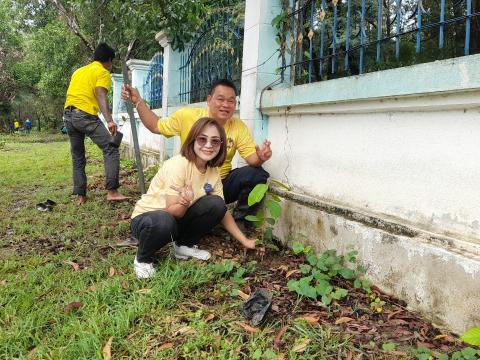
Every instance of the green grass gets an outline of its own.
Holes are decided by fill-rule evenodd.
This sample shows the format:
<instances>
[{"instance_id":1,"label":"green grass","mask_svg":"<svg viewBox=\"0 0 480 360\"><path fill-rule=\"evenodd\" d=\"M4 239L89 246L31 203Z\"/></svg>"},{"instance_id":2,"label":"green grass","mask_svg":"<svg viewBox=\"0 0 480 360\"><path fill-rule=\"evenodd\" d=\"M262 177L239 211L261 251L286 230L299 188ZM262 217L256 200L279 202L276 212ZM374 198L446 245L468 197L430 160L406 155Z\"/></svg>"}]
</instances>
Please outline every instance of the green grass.
<instances>
[{"instance_id":1,"label":"green grass","mask_svg":"<svg viewBox=\"0 0 480 360\"><path fill-rule=\"evenodd\" d=\"M133 175L121 178L131 184L120 189L134 199L130 203L106 204L103 186L103 164L101 153L91 142L87 142L88 156L89 202L79 208L71 199L71 162L68 141L48 141L39 135L30 137L0 136L0 228L0 359L103 359L102 349L112 336L111 352L114 359L213 359L307 359L345 358L350 350L356 351L345 337L319 326L313 327L305 323L292 320L282 339L283 345L280 349L274 347L274 337L287 320L273 317L254 334L244 330L239 324L245 322L240 313L241 298L229 294L236 284L214 275L213 263L181 262L172 260L164 253L159 262L158 275L149 280L138 281L133 274L132 265L135 249L118 248L113 245L129 236L129 216L139 195ZM35 204L48 198L59 203L52 212L43 213L36 210ZM311 340L304 350L295 352L295 347L307 339ZM79 302L81 307L69 309L71 302ZM123 162L123 169L132 167L131 162ZM77 272L72 263L79 264Z\"/></svg>"}]
</instances>

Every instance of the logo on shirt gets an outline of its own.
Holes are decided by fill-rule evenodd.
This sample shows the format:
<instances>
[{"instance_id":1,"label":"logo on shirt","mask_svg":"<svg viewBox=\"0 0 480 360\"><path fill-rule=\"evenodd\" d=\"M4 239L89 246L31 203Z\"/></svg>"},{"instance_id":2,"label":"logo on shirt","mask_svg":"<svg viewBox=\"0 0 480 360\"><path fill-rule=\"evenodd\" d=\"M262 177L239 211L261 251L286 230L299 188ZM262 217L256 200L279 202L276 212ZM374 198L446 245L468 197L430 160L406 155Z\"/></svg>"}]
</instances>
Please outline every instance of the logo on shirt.
<instances>
[{"instance_id":1,"label":"logo on shirt","mask_svg":"<svg viewBox=\"0 0 480 360\"><path fill-rule=\"evenodd\" d=\"M229 137L228 139L227 137L227 150L230 150L233 146L234 148L234 141L233 139Z\"/></svg>"},{"instance_id":2,"label":"logo on shirt","mask_svg":"<svg viewBox=\"0 0 480 360\"><path fill-rule=\"evenodd\" d=\"M206 195L209 195L213 190L213 186L211 184L207 183L205 183L203 188L204 188Z\"/></svg>"}]
</instances>

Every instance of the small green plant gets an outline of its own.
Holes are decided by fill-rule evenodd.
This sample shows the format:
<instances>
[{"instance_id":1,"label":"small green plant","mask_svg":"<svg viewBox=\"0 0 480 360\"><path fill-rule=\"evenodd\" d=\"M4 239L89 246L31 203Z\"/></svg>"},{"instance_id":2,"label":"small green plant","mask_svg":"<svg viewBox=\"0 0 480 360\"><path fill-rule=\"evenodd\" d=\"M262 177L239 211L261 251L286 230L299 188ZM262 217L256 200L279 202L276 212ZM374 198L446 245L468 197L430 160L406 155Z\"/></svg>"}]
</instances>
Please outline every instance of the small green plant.
<instances>
[{"instance_id":1,"label":"small green plant","mask_svg":"<svg viewBox=\"0 0 480 360\"><path fill-rule=\"evenodd\" d=\"M253 222L257 228L261 229L261 243L267 247L279 251L278 247L272 243L274 226L281 215L281 200L279 196L269 191L269 184L257 184L250 193L248 199L248 205L252 206L263 201L265 199L264 207L258 211L256 215L250 215L246 216L246 220ZM282 183L271 179L272 183L289 190L289 187Z\"/></svg>"},{"instance_id":2,"label":"small green plant","mask_svg":"<svg viewBox=\"0 0 480 360\"><path fill-rule=\"evenodd\" d=\"M228 278L231 281L239 285L243 284L246 282L244 278L246 275L254 270L256 266L256 261L252 261L248 262L245 266L240 266L242 265L236 263L231 260L227 260L221 263L214 264L214 270L215 274Z\"/></svg>"},{"instance_id":3,"label":"small green plant","mask_svg":"<svg viewBox=\"0 0 480 360\"><path fill-rule=\"evenodd\" d=\"M438 353L434 354L430 349L426 348L418 348L413 350L413 355L419 360L431 360L435 359L442 360L476 360L480 358L480 351L469 347L467 347L460 351L456 351L450 355L443 353Z\"/></svg>"},{"instance_id":4,"label":"small green plant","mask_svg":"<svg viewBox=\"0 0 480 360\"><path fill-rule=\"evenodd\" d=\"M465 332L461 337L461 340L468 344L478 346L480 346L480 327L474 327Z\"/></svg>"},{"instance_id":5,"label":"small green plant","mask_svg":"<svg viewBox=\"0 0 480 360\"><path fill-rule=\"evenodd\" d=\"M381 313L383 310L383 306L385 305L385 301L384 301L374 293L371 293L369 296L371 301L370 306L374 312Z\"/></svg>"},{"instance_id":6,"label":"small green plant","mask_svg":"<svg viewBox=\"0 0 480 360\"><path fill-rule=\"evenodd\" d=\"M334 300L340 300L348 295L348 291L332 284L331 280L338 276L348 280L356 280L363 275L365 271L363 267L359 266L354 270L347 266L348 263L356 263L358 251L352 251L344 255L337 255L335 250L326 250L323 254L319 255L314 254L310 246L305 247L302 243L296 242L292 246L294 254L305 254L307 263L299 265L299 270L304 276L298 280L290 280L287 285L289 290L295 292L299 295L315 299L319 298L325 305L329 305Z\"/></svg>"}]
</instances>

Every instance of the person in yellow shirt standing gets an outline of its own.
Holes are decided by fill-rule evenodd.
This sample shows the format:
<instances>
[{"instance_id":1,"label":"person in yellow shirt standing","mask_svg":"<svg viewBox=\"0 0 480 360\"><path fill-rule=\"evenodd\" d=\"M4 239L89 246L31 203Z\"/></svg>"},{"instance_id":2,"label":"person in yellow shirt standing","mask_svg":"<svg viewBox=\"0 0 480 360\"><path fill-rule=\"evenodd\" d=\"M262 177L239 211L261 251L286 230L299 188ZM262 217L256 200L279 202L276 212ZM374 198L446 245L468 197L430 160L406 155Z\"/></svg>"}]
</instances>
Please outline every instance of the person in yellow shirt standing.
<instances>
[{"instance_id":1,"label":"person in yellow shirt standing","mask_svg":"<svg viewBox=\"0 0 480 360\"><path fill-rule=\"evenodd\" d=\"M266 183L269 175L261 166L265 162L272 156L269 140L263 142L262 147L256 146L245 123L233 116L236 108L237 89L232 81L225 79L215 81L211 86L210 93L207 98L207 108L182 108L166 118L161 120L154 112L150 110L139 94L138 90L130 86L123 86L122 91L122 99L131 100L136 108L143 124L152 132L168 137L179 135L183 145L192 126L201 117L212 117L224 127L227 138L227 156L220 170L223 186L224 197L227 204L237 201L233 215L239 227L244 231L248 222L244 221L244 216L254 213L257 209L248 207L248 194L258 183ZM232 160L237 150L248 165L232 170Z\"/></svg>"},{"instance_id":2,"label":"person in yellow shirt standing","mask_svg":"<svg viewBox=\"0 0 480 360\"><path fill-rule=\"evenodd\" d=\"M18 120L16 118L14 121L14 131L19 131L20 124Z\"/></svg>"},{"instance_id":3,"label":"person in yellow shirt standing","mask_svg":"<svg viewBox=\"0 0 480 360\"><path fill-rule=\"evenodd\" d=\"M64 119L70 140L73 171L73 195L77 195L79 204L84 203L87 199L86 195L87 181L85 170L86 163L84 139L87 135L103 152L105 171L107 195L107 201L121 201L127 198L118 192L119 183L119 149L110 143L112 135L116 134L117 126L113 119L108 106L107 95L111 87L111 78L110 73L115 55L114 50L105 43L100 43L95 50L93 62L76 70L73 74L67 91L64 109ZM108 124L108 131L98 116L100 110Z\"/></svg>"}]
</instances>

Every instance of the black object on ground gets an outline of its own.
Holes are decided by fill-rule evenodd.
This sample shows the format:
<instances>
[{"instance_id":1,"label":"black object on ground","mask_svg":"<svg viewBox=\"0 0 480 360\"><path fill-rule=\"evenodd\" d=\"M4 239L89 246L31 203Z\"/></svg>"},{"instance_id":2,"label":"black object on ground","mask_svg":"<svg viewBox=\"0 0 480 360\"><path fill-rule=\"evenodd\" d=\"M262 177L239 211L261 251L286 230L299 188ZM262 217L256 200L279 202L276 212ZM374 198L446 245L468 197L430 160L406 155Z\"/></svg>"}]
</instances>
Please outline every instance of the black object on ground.
<instances>
[{"instance_id":1,"label":"black object on ground","mask_svg":"<svg viewBox=\"0 0 480 360\"><path fill-rule=\"evenodd\" d=\"M36 207L38 211L45 212L50 211L54 208L53 207L57 205L57 204L55 201L48 199L46 201L36 204Z\"/></svg>"},{"instance_id":2,"label":"black object on ground","mask_svg":"<svg viewBox=\"0 0 480 360\"><path fill-rule=\"evenodd\" d=\"M272 303L272 295L267 289L261 288L260 289L256 289L246 302L244 304L242 308L242 314L250 321L253 326L257 326L262 322L270 308Z\"/></svg>"}]
</instances>

